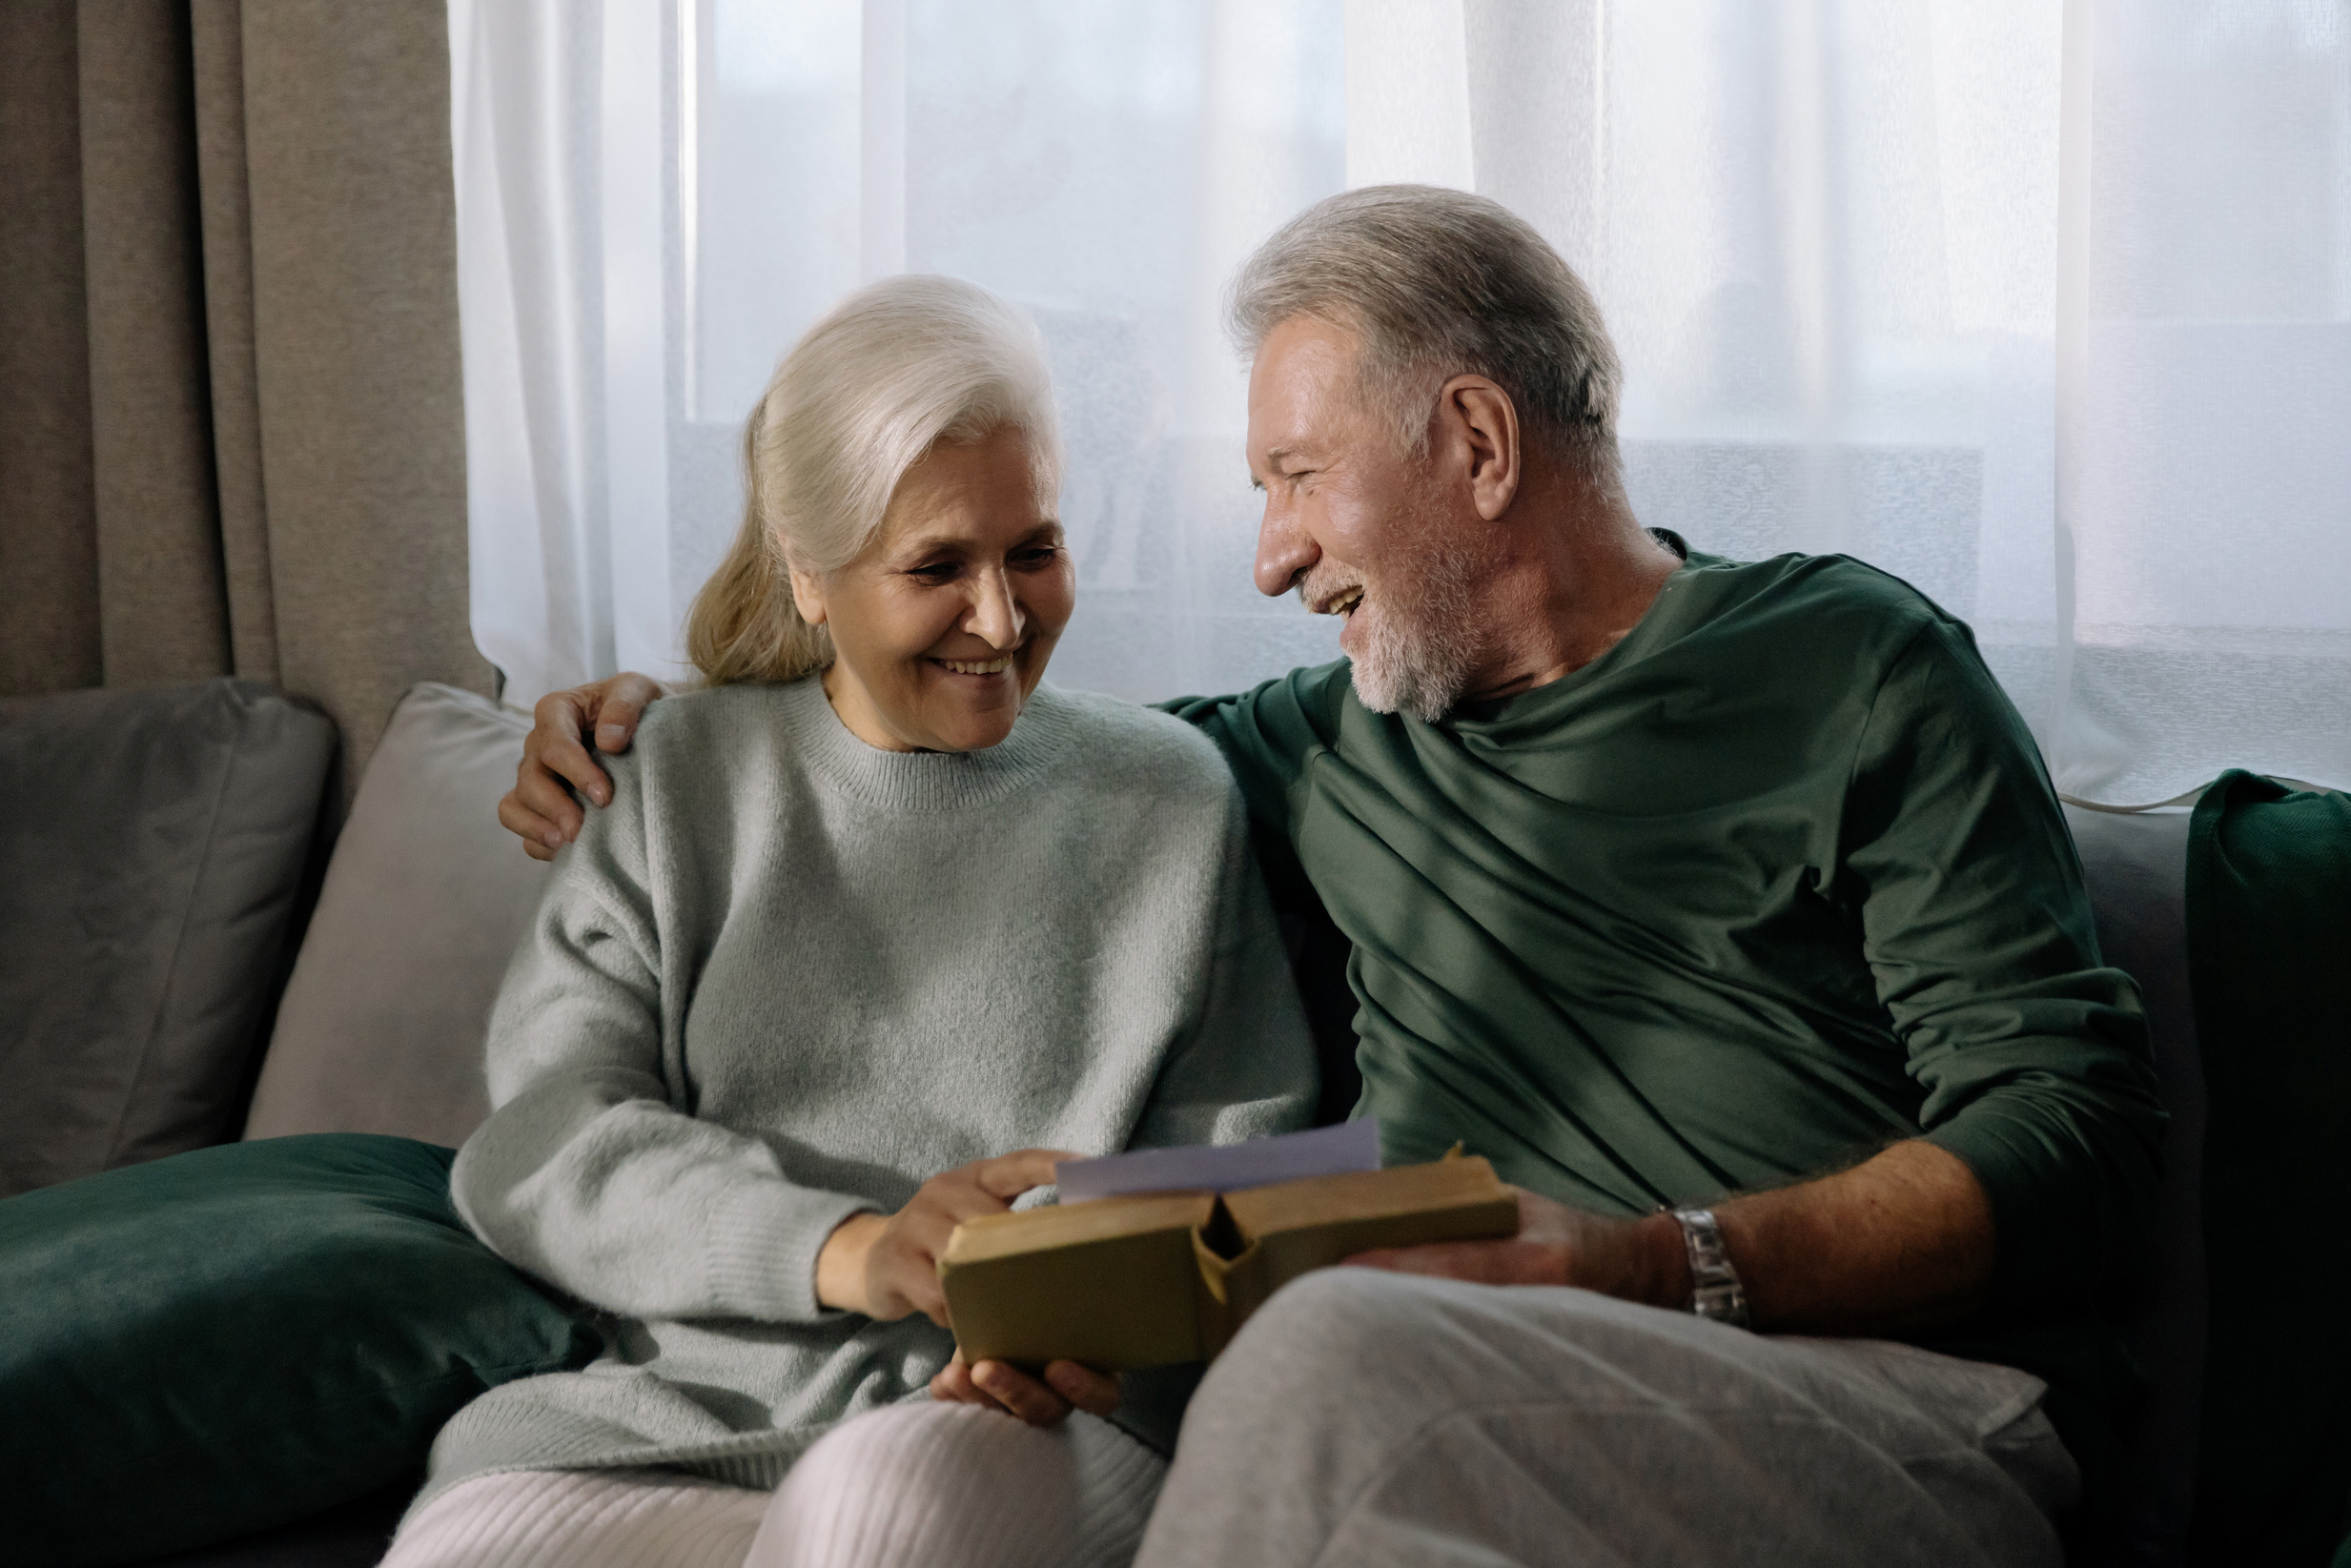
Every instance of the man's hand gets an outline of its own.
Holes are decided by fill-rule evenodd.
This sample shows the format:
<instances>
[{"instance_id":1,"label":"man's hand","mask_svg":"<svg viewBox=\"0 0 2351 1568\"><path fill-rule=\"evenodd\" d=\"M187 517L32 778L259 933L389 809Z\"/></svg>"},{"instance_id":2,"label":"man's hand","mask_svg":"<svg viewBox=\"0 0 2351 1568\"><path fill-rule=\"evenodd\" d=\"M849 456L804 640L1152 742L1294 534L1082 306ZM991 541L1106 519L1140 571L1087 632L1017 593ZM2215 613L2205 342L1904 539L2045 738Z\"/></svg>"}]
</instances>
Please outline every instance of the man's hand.
<instances>
[{"instance_id":1,"label":"man's hand","mask_svg":"<svg viewBox=\"0 0 2351 1568\"><path fill-rule=\"evenodd\" d=\"M1894 1143L1858 1166L1803 1183L1712 1203L1731 1263L1739 1274L1754 1329L1772 1332L1867 1336L1951 1321L1971 1312L1984 1297L1997 1256L1990 1201L1968 1165L1937 1145L1914 1139ZM1680 1224L1666 1213L1630 1221L1593 1215L1521 1191L1521 1231L1510 1240L1445 1244L1365 1252L1348 1263L1487 1283L1573 1285L1667 1309L1687 1308L1692 1289Z\"/></svg>"},{"instance_id":2,"label":"man's hand","mask_svg":"<svg viewBox=\"0 0 2351 1568\"><path fill-rule=\"evenodd\" d=\"M1363 1252L1345 1260L1349 1265L1455 1278L1479 1283L1576 1286L1627 1300L1671 1308L1685 1306L1691 1294L1687 1257L1678 1222L1664 1214L1633 1222L1589 1213L1516 1188L1520 1211L1520 1232L1508 1240L1443 1243Z\"/></svg>"},{"instance_id":3,"label":"man's hand","mask_svg":"<svg viewBox=\"0 0 2351 1568\"><path fill-rule=\"evenodd\" d=\"M611 755L626 750L645 705L664 695L662 687L645 676L624 672L604 681L543 696L534 709L534 727L526 738L516 787L501 799L498 812L501 824L522 838L527 854L542 861L551 860L563 844L575 840L585 815L566 788L566 781L598 807L610 803L610 780L593 759L586 743L592 731L595 748Z\"/></svg>"}]
</instances>

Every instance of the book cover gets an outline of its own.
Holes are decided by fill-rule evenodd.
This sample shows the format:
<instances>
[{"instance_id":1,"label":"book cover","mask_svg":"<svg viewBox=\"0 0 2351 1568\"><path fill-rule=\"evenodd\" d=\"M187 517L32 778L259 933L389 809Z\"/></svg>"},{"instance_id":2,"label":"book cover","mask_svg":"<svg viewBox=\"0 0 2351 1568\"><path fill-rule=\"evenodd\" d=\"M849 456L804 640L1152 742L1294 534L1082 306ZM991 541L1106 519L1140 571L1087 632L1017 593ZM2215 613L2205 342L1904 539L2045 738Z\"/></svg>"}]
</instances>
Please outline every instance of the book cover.
<instances>
[{"instance_id":1,"label":"book cover","mask_svg":"<svg viewBox=\"0 0 2351 1568\"><path fill-rule=\"evenodd\" d=\"M1063 1357L1113 1372L1214 1358L1256 1308L1292 1278L1368 1249L1509 1236L1518 1231L1517 1200L1482 1158L1450 1157L1424 1165L1351 1171L1229 1191L1131 1192L967 1221L954 1232L938 1267L959 1347L968 1361L993 1358L1030 1366Z\"/></svg>"}]
</instances>

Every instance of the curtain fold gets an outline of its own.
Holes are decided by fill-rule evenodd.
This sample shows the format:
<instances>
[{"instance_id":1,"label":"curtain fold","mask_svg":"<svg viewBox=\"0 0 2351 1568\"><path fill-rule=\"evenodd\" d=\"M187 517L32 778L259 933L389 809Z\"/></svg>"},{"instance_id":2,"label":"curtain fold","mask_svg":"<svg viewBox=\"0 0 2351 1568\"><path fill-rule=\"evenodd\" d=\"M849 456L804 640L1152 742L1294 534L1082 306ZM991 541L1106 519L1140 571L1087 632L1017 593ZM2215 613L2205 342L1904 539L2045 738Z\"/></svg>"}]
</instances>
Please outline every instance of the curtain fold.
<instances>
[{"instance_id":1,"label":"curtain fold","mask_svg":"<svg viewBox=\"0 0 2351 1568\"><path fill-rule=\"evenodd\" d=\"M185 5L81 5L76 19L92 441L101 650L108 685L145 685L231 673L227 613L211 458L201 231L197 206L191 18Z\"/></svg>"},{"instance_id":2,"label":"curtain fold","mask_svg":"<svg viewBox=\"0 0 2351 1568\"><path fill-rule=\"evenodd\" d=\"M962 275L1023 303L1039 321L1056 375L1070 459L1062 511L1081 580L1080 609L1054 656L1057 683L1141 698L1231 687L1335 654L1336 624L1256 595L1246 568L1256 511L1239 448L1246 388L1217 321L1217 291L1249 251L1299 207L1342 186L1340 0L1123 0L1116 6L1037 7L923 0L449 0L471 479L474 628L517 702L622 667L677 673L684 611L740 523L739 428L782 352L849 289L899 270Z\"/></svg>"},{"instance_id":3,"label":"curtain fold","mask_svg":"<svg viewBox=\"0 0 2351 1568\"><path fill-rule=\"evenodd\" d=\"M103 681L91 427L92 412L87 329L75 13L72 0L0 5L0 583L9 598L0 617L0 692L38 692L98 684Z\"/></svg>"},{"instance_id":4,"label":"curtain fold","mask_svg":"<svg viewBox=\"0 0 2351 1568\"><path fill-rule=\"evenodd\" d=\"M276 681L278 669L277 638L262 463L254 310L250 189L247 175L242 20L239 0L196 0L192 8L197 188L203 241L203 279L215 491L233 664L235 671Z\"/></svg>"},{"instance_id":5,"label":"curtain fold","mask_svg":"<svg viewBox=\"0 0 2351 1568\"><path fill-rule=\"evenodd\" d=\"M734 431L778 353L841 294L893 265L971 278L1029 307L1049 340L1072 453L1063 506L1081 589L1054 678L1140 699L1241 686L1333 654L1325 626L1248 586L1255 511L1237 457L1243 393L1215 319L1218 290L1252 244L1305 203L1347 186L1410 179L1482 191L1527 217L1592 284L1627 366L1622 434L1635 512L1720 555L1845 551L1904 579L1973 626L1987 662L2034 729L2061 790L2113 805L2164 801L2233 765L2351 784L2351 12L2290 0L1140 0L1052 12L1003 0L450 0L460 71L459 170L474 491L474 624L522 696L665 655L688 597L736 523ZM661 143L661 201L643 157Z\"/></svg>"},{"instance_id":6,"label":"curtain fold","mask_svg":"<svg viewBox=\"0 0 2351 1568\"><path fill-rule=\"evenodd\" d=\"M399 693L421 679L489 690L494 672L473 648L467 621L462 400L458 347L445 23L439 0L381 0L357 9L328 0L28 0L0 10L4 228L0 264L0 567L10 596L0 638L0 690L12 694L242 675L317 699L342 728L346 799Z\"/></svg>"},{"instance_id":7,"label":"curtain fold","mask_svg":"<svg viewBox=\"0 0 2351 1568\"><path fill-rule=\"evenodd\" d=\"M2321 783L2351 784L2351 11L2277 0L1568 0L1529 8L1438 0L1348 0L1348 183L1419 178L1492 194L1535 223L1593 285L1628 367L1622 432L1634 510L1719 554L1846 551L1902 577L1968 621L2069 795L2119 806L2167 801L2237 764Z\"/></svg>"}]
</instances>

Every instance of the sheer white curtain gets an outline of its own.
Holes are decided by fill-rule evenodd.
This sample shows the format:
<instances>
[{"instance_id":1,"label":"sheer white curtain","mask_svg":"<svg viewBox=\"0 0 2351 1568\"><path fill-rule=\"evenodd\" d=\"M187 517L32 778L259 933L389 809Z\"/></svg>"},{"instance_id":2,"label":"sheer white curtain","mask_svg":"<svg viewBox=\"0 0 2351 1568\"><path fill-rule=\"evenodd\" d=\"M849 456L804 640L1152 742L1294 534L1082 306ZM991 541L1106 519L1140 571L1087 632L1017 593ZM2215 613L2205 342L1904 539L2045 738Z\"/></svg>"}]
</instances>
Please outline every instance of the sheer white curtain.
<instances>
[{"instance_id":1,"label":"sheer white curtain","mask_svg":"<svg viewBox=\"0 0 2351 1568\"><path fill-rule=\"evenodd\" d=\"M1540 227L1593 283L1628 364L1625 438L1636 509L1717 553L1846 550L1898 573L1971 621L2071 793L2112 803L2168 799L2230 764L2351 784L2351 4L2327 0L451 0L478 640L520 699L621 666L674 671L681 612L737 522L736 431L778 353L859 281L908 268L966 275L1028 305L1052 344L1073 459L1063 509L1080 566L1081 604L1053 677L1142 699L1240 685L1333 652L1331 628L1249 586L1255 514L1239 454L1243 381L1216 330L1217 289L1249 247L1299 206L1343 186L1410 178L1489 193Z\"/></svg>"},{"instance_id":2,"label":"sheer white curtain","mask_svg":"<svg viewBox=\"0 0 2351 1568\"><path fill-rule=\"evenodd\" d=\"M1096 6L882 0L451 0L477 638L517 702L623 666L675 672L683 611L740 521L739 429L780 354L838 297L866 280L905 270L957 274L1020 301L1039 320L1053 358L1072 460L1062 507L1081 576L1080 610L1054 661L1055 682L1145 698L1232 687L1336 652L1332 625L1255 595L1248 573L1256 519L1241 452L1245 381L1216 326L1220 282L1279 221L1343 182L1342 10L1337 0L1155 0Z\"/></svg>"}]
</instances>

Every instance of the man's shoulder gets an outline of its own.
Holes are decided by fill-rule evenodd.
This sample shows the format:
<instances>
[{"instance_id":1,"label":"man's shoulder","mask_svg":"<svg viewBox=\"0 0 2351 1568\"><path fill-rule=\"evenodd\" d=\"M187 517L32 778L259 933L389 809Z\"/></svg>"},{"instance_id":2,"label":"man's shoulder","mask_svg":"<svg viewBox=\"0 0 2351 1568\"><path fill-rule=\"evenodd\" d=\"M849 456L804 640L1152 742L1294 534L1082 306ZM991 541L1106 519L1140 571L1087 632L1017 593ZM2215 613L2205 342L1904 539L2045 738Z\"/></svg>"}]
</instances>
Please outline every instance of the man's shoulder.
<instances>
[{"instance_id":1,"label":"man's shoulder","mask_svg":"<svg viewBox=\"0 0 2351 1568\"><path fill-rule=\"evenodd\" d=\"M1160 703L1157 709L1206 730L1227 747L1244 738L1237 731L1245 731L1261 742L1282 737L1294 742L1330 738L1351 695L1352 663L1344 658L1321 665L1302 666L1265 681L1245 691L1218 697L1183 697Z\"/></svg>"},{"instance_id":2,"label":"man's shoulder","mask_svg":"<svg viewBox=\"0 0 2351 1568\"><path fill-rule=\"evenodd\" d=\"M1754 637L1822 661L1838 661L1856 677L1883 670L1925 636L1937 642L1971 641L1965 624L1908 580L1850 556L1787 554L1752 563L1693 553L1690 566L1683 575L1691 598L1690 631L1705 629L1714 640L1735 644Z\"/></svg>"}]
</instances>

